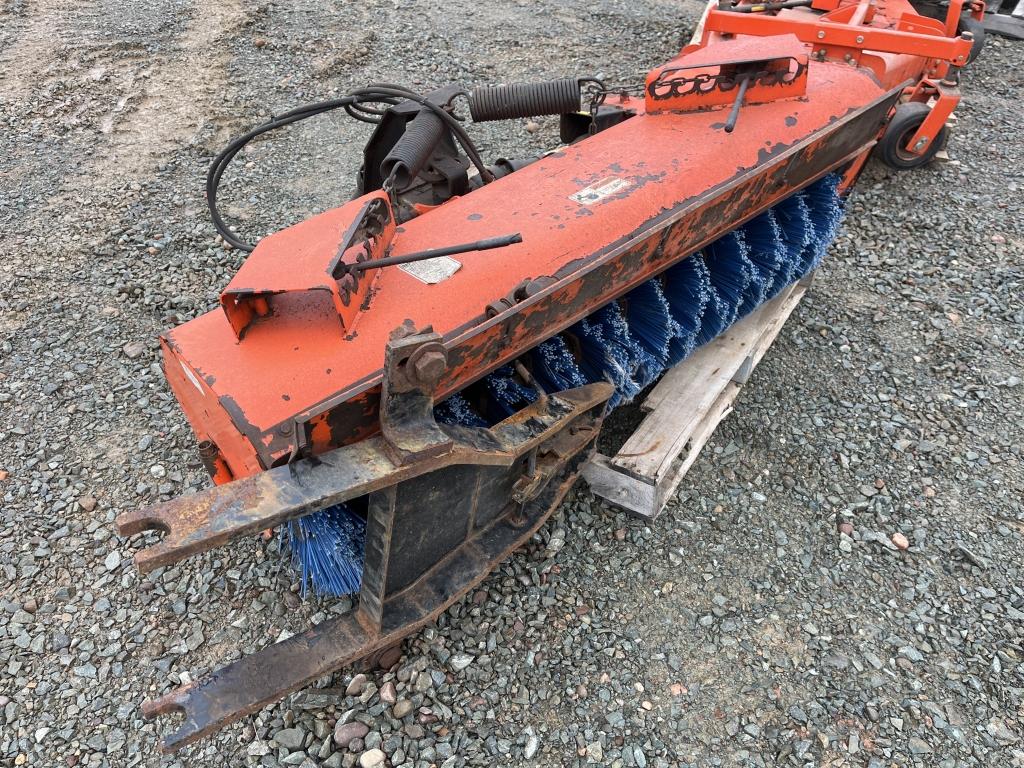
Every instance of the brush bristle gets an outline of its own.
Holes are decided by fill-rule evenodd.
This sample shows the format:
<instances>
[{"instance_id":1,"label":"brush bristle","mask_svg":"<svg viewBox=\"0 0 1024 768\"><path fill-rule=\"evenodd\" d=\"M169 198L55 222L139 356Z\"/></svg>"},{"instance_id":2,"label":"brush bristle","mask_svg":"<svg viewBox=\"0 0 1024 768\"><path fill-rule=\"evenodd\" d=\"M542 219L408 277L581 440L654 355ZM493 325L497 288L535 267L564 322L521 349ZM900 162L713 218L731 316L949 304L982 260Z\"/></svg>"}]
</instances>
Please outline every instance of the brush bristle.
<instances>
[{"instance_id":1,"label":"brush bristle","mask_svg":"<svg viewBox=\"0 0 1024 768\"><path fill-rule=\"evenodd\" d=\"M455 393L434 408L435 419L438 423L450 425L458 425L470 427L489 427L489 423L477 412L461 393Z\"/></svg>"},{"instance_id":2,"label":"brush bristle","mask_svg":"<svg viewBox=\"0 0 1024 768\"><path fill-rule=\"evenodd\" d=\"M641 391L640 374L641 368L656 364L653 358L632 335L621 305L617 302L613 301L592 315L599 327L610 354L615 359L626 375L617 385L618 403L629 402Z\"/></svg>"},{"instance_id":3,"label":"brush bristle","mask_svg":"<svg viewBox=\"0 0 1024 768\"><path fill-rule=\"evenodd\" d=\"M839 175L831 174L814 183L798 194L808 208L809 218L813 232L813 237L803 252L801 259L800 276L804 276L818 267L838 233L844 214L843 200L838 193Z\"/></svg>"},{"instance_id":4,"label":"brush bristle","mask_svg":"<svg viewBox=\"0 0 1024 768\"><path fill-rule=\"evenodd\" d=\"M579 367L583 375L589 383L607 381L615 387L615 391L609 401L608 408L615 408L621 401L623 391L629 392L635 386L630 377L629 372L613 352L611 345L607 343L604 330L598 318L600 310L589 318L585 318L571 328L570 333L574 339L579 350Z\"/></svg>"},{"instance_id":5,"label":"brush bristle","mask_svg":"<svg viewBox=\"0 0 1024 768\"><path fill-rule=\"evenodd\" d=\"M533 373L539 384L548 392L556 392L582 386L588 382L568 347L564 336L558 335L539 344L531 353L531 357Z\"/></svg>"},{"instance_id":6,"label":"brush bristle","mask_svg":"<svg viewBox=\"0 0 1024 768\"><path fill-rule=\"evenodd\" d=\"M746 254L746 246L740 234L734 231L727 234L704 249L703 256L709 271L713 299L709 304L702 319L702 325L698 338L698 346L711 341L736 321L749 300L751 283L754 279L755 268Z\"/></svg>"},{"instance_id":7,"label":"brush bristle","mask_svg":"<svg viewBox=\"0 0 1024 768\"><path fill-rule=\"evenodd\" d=\"M788 251L783 241L782 231L771 210L767 210L742 226L742 228L750 259L759 273L763 295L761 301L767 300L778 294L789 281L788 276L791 270L787 262Z\"/></svg>"},{"instance_id":8,"label":"brush bristle","mask_svg":"<svg viewBox=\"0 0 1024 768\"><path fill-rule=\"evenodd\" d=\"M772 209L777 222L782 232L783 241L787 249L787 259L798 265L802 253L814 237L814 231L810 216L810 210L806 203L800 195L794 195L782 201Z\"/></svg>"},{"instance_id":9,"label":"brush bristle","mask_svg":"<svg viewBox=\"0 0 1024 768\"><path fill-rule=\"evenodd\" d=\"M284 528L284 542L290 550L293 565L300 574L302 595L306 596L310 589L321 595L341 596L358 592L362 576L365 533L365 521L345 505L336 505L291 521Z\"/></svg>"},{"instance_id":10,"label":"brush bristle","mask_svg":"<svg viewBox=\"0 0 1024 768\"><path fill-rule=\"evenodd\" d=\"M492 423L496 423L512 415L536 400L539 394L521 382L513 367L508 364L496 370L483 380L488 394L489 414Z\"/></svg>"},{"instance_id":11,"label":"brush bristle","mask_svg":"<svg viewBox=\"0 0 1024 768\"><path fill-rule=\"evenodd\" d=\"M711 297L710 277L707 266L702 257L698 254L682 260L665 272L663 278L664 292L677 333L671 339L666 365L671 366L681 362L696 348L703 315Z\"/></svg>"},{"instance_id":12,"label":"brush bristle","mask_svg":"<svg viewBox=\"0 0 1024 768\"><path fill-rule=\"evenodd\" d=\"M642 388L653 382L662 372L668 359L671 340L678 335L676 324L669 310L669 305L658 280L647 280L624 297L625 317L630 335L648 355L641 361L637 370L637 380Z\"/></svg>"}]
</instances>

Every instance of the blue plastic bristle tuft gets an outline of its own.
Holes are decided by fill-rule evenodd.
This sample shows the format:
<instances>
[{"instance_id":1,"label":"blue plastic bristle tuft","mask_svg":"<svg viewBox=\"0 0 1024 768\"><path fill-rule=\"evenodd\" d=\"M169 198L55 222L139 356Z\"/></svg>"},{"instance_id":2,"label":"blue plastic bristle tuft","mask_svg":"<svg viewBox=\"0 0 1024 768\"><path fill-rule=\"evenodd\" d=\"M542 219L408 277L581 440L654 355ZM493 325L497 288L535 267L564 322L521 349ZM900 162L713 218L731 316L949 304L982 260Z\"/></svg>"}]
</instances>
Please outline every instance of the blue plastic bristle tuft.
<instances>
[{"instance_id":1,"label":"blue plastic bristle tuft","mask_svg":"<svg viewBox=\"0 0 1024 768\"><path fill-rule=\"evenodd\" d=\"M548 392L556 392L582 386L589 383L572 354L563 336L559 335L540 343L531 353L533 373L539 384Z\"/></svg>"},{"instance_id":2,"label":"blue plastic bristle tuft","mask_svg":"<svg viewBox=\"0 0 1024 768\"><path fill-rule=\"evenodd\" d=\"M702 318L702 325L698 337L698 346L707 343L729 327L738 318L748 296L748 290L754 277L754 266L745 253L746 247L738 232L730 232L704 249L703 256L709 271L712 290L712 299Z\"/></svg>"},{"instance_id":3,"label":"blue plastic bristle tuft","mask_svg":"<svg viewBox=\"0 0 1024 768\"><path fill-rule=\"evenodd\" d=\"M738 312L737 319L744 317L758 307L765 299L767 286L770 276L761 272L750 257L750 251L743 229L737 229L725 235L709 247L724 254L719 261L719 270L729 270L745 274L747 278L746 286L743 290ZM714 282L715 269L709 264Z\"/></svg>"},{"instance_id":4,"label":"blue plastic bristle tuft","mask_svg":"<svg viewBox=\"0 0 1024 768\"><path fill-rule=\"evenodd\" d=\"M670 342L677 334L676 324L671 315L668 302L663 292L660 280L654 279L645 282L624 296L625 315L630 335L648 355L640 362L637 369L637 380L642 388L653 382L663 371L668 359Z\"/></svg>"},{"instance_id":5,"label":"blue plastic bristle tuft","mask_svg":"<svg viewBox=\"0 0 1024 768\"><path fill-rule=\"evenodd\" d=\"M488 394L488 403L490 407L488 416L494 424L510 416L536 400L538 393L521 382L513 367L509 365L505 365L494 371L483 380Z\"/></svg>"},{"instance_id":6,"label":"blue plastic bristle tuft","mask_svg":"<svg viewBox=\"0 0 1024 768\"><path fill-rule=\"evenodd\" d=\"M569 332L575 339L579 349L579 367L583 375L589 383L607 381L613 385L616 391L609 400L608 408L615 408L622 400L621 391L630 391L636 384L631 380L628 370L614 355L611 348L606 342L602 327L596 318L600 312L582 320L573 326Z\"/></svg>"},{"instance_id":7,"label":"blue plastic bristle tuft","mask_svg":"<svg viewBox=\"0 0 1024 768\"><path fill-rule=\"evenodd\" d=\"M365 535L365 520L342 503L288 522L283 528L283 542L290 550L293 567L300 572L302 597L311 590L320 595L341 596L358 592L362 577Z\"/></svg>"},{"instance_id":8,"label":"blue plastic bristle tuft","mask_svg":"<svg viewBox=\"0 0 1024 768\"><path fill-rule=\"evenodd\" d=\"M455 393L443 402L434 407L435 420L442 424L472 427L486 427L491 426L472 406L461 393Z\"/></svg>"},{"instance_id":9,"label":"blue plastic bristle tuft","mask_svg":"<svg viewBox=\"0 0 1024 768\"><path fill-rule=\"evenodd\" d=\"M667 270L663 276L663 289L675 327L676 332L670 342L669 353L666 364L670 366L679 363L689 355L697 345L697 337L701 327L702 318L711 299L712 290L707 266L700 254L696 254L683 260Z\"/></svg>"},{"instance_id":10,"label":"blue plastic bristle tuft","mask_svg":"<svg viewBox=\"0 0 1024 768\"><path fill-rule=\"evenodd\" d=\"M774 297L790 282L786 247L783 241L782 231L771 210L767 210L742 226L744 239L748 248L748 256L760 275L764 300Z\"/></svg>"},{"instance_id":11,"label":"blue plastic bristle tuft","mask_svg":"<svg viewBox=\"0 0 1024 768\"><path fill-rule=\"evenodd\" d=\"M811 212L801 195L793 195L776 205L772 210L782 232L783 241L787 250L787 261L790 262L793 278L796 278L804 251L814 238L814 231L811 219Z\"/></svg>"},{"instance_id":12,"label":"blue plastic bristle tuft","mask_svg":"<svg viewBox=\"0 0 1024 768\"><path fill-rule=\"evenodd\" d=\"M838 233L844 214L843 200L838 193L839 175L831 174L814 183L799 193L809 211L809 217L813 231L813 237L801 256L800 275L805 275L818 266Z\"/></svg>"},{"instance_id":13,"label":"blue plastic bristle tuft","mask_svg":"<svg viewBox=\"0 0 1024 768\"><path fill-rule=\"evenodd\" d=\"M656 364L653 358L637 341L630 332L629 326L621 306L618 302L612 301L590 316L601 329L601 333L610 355L627 375L616 385L619 402L628 402L639 393L642 388L639 378L641 369Z\"/></svg>"}]
</instances>

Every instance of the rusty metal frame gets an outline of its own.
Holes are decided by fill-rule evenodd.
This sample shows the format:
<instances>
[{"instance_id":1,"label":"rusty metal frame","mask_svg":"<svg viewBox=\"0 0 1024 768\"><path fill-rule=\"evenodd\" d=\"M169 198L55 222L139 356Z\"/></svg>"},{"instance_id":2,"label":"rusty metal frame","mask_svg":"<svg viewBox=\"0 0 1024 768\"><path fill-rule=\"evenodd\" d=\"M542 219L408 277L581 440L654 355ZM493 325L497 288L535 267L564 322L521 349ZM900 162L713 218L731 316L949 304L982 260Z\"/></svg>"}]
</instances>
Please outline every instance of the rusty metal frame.
<instances>
[{"instance_id":1,"label":"rusty metal frame","mask_svg":"<svg viewBox=\"0 0 1024 768\"><path fill-rule=\"evenodd\" d=\"M961 95L958 87L954 81L923 78L910 93L908 100L926 103L934 97L935 101L928 115L908 141L904 149L912 154L925 155L961 100Z\"/></svg>"},{"instance_id":2,"label":"rusty metal frame","mask_svg":"<svg viewBox=\"0 0 1024 768\"><path fill-rule=\"evenodd\" d=\"M443 429L451 436L450 448L443 453L401 465L393 463L383 435L222 485L117 516L116 525L120 535L129 536L149 531L163 532L163 539L138 551L133 560L143 574L216 547L243 536L253 535L319 509L348 501L434 471L463 464L509 467L526 452L551 439L562 427L558 419L570 410L588 408L611 395L611 387L601 383L556 395L546 410L534 405L489 430Z\"/></svg>"},{"instance_id":3,"label":"rusty metal frame","mask_svg":"<svg viewBox=\"0 0 1024 768\"><path fill-rule=\"evenodd\" d=\"M438 385L439 398L459 390L588 314L593 308L615 298L771 206L789 194L853 160L872 147L891 110L907 84L884 93L870 103L836 120L834 124L794 145L774 147L764 166L749 170L698 199L685 201L597 252L556 275L546 277L538 289L500 312L489 313L444 337L449 366ZM376 431L383 371L354 383L294 417L307 435L321 429L336 444L342 445L368 437ZM253 441L269 466L273 453L293 445L292 433L273 428L266 433L267 442Z\"/></svg>"},{"instance_id":4,"label":"rusty metal frame","mask_svg":"<svg viewBox=\"0 0 1024 768\"><path fill-rule=\"evenodd\" d=\"M592 453L598 424L588 424L585 432L578 433L590 440L571 458L537 497L524 504L519 515L506 515L495 520L422 577L415 585L392 597L378 618L368 615L369 600L364 592L358 611L332 620L231 663L206 680L178 688L163 696L143 703L142 712L147 719L176 713L183 716L182 724L161 743L163 752L174 752L304 687L320 677L387 648L429 623L486 577L492 569L530 539L557 506Z\"/></svg>"},{"instance_id":5,"label":"rusty metal frame","mask_svg":"<svg viewBox=\"0 0 1024 768\"><path fill-rule=\"evenodd\" d=\"M185 721L162 745L171 752L271 703L328 672L389 647L437 616L529 538L553 511L593 451L612 386L603 382L539 398L536 402L490 429L439 426L432 418L435 388L445 367L438 335L404 326L396 330L388 346L380 436L116 518L122 536L160 529L166 537L134 555L139 570L146 572L322 508L365 495L368 499L365 563L358 610L272 646L216 672L210 679L180 688L142 706L147 718L180 711Z\"/></svg>"},{"instance_id":6,"label":"rusty metal frame","mask_svg":"<svg viewBox=\"0 0 1024 768\"><path fill-rule=\"evenodd\" d=\"M762 36L793 34L802 42L810 44L825 55L833 51L836 58L842 59L845 51L860 53L866 51L914 55L949 63L958 67L966 63L971 47L971 41L962 37L948 37L944 24L924 17L914 19L914 31L867 26L873 6L870 0L861 0L857 5L842 5L822 16L810 16L806 19L790 15L771 16L753 13L748 14L725 11L714 8L708 9L703 26L704 44L711 33Z\"/></svg>"}]
</instances>

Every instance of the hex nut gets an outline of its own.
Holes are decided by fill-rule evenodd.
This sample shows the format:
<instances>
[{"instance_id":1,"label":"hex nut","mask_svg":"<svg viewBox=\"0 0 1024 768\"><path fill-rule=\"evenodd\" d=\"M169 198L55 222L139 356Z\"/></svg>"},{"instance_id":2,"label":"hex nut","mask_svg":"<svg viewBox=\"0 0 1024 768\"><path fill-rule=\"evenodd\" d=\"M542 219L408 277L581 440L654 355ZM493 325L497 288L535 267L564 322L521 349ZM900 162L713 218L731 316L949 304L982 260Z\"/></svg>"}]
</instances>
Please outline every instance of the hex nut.
<instances>
[{"instance_id":1,"label":"hex nut","mask_svg":"<svg viewBox=\"0 0 1024 768\"><path fill-rule=\"evenodd\" d=\"M443 348L432 347L428 348L423 348L415 353L409 361L409 368L417 383L428 385L436 383L442 376L447 364L446 354Z\"/></svg>"}]
</instances>

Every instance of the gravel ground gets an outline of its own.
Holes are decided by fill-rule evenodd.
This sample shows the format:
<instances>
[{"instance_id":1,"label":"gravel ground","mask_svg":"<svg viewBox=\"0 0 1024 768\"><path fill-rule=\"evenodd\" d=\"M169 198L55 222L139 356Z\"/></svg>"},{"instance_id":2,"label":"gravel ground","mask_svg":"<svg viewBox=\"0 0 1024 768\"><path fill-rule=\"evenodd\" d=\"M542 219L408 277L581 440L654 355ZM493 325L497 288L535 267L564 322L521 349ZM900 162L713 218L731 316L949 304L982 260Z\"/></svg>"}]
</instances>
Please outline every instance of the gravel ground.
<instances>
[{"instance_id":1,"label":"gravel ground","mask_svg":"<svg viewBox=\"0 0 1024 768\"><path fill-rule=\"evenodd\" d=\"M240 259L220 245L205 213L200 182L213 150L268 113L380 79L423 86L592 73L623 80L670 55L693 22L698 6L605 0L492 4L267 2L254 0L6 1L0 4L0 607L0 765L37 766L351 766L385 756L392 766L593 765L626 766L1024 766L1024 595L1022 251L1021 45L995 40L969 74L947 162L901 176L869 166L831 259L664 515L650 528L603 505L580 486L530 545L407 646L396 668L364 676L345 671L171 759L156 755L159 727L141 720L138 703L348 606L302 600L274 542L246 541L142 579L129 562L137 541L119 541L110 525L117 512L205 486L190 432L162 379L155 340L160 330L209 309ZM226 187L227 210L253 237L338 202L348 195L363 133L340 118L322 118L250 149ZM541 150L554 141L549 120L534 134L521 123L475 130L488 157Z\"/></svg>"}]
</instances>

